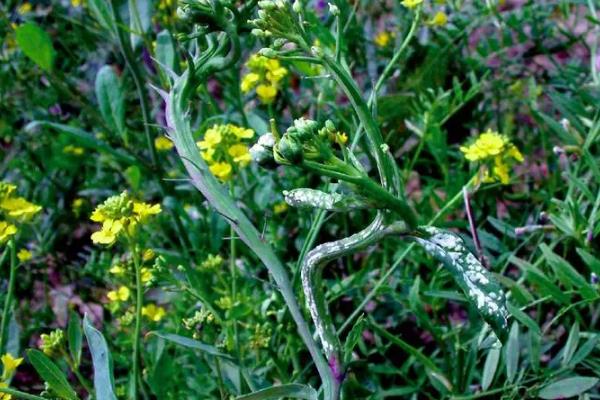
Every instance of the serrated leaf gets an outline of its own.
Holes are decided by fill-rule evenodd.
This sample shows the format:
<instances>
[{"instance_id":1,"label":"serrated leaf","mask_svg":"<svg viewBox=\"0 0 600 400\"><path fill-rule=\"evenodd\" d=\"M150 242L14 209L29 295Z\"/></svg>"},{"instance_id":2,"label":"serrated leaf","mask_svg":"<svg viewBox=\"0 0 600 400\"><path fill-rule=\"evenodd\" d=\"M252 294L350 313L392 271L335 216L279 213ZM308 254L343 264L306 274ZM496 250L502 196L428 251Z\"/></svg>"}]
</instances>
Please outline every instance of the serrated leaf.
<instances>
[{"instance_id":1,"label":"serrated leaf","mask_svg":"<svg viewBox=\"0 0 600 400\"><path fill-rule=\"evenodd\" d=\"M597 385L599 381L599 378L577 376L556 381L542 388L538 395L541 398L546 400L563 399L577 396L583 393Z\"/></svg>"},{"instance_id":2,"label":"serrated leaf","mask_svg":"<svg viewBox=\"0 0 600 400\"><path fill-rule=\"evenodd\" d=\"M462 239L454 233L433 227L419 228L419 236L413 237L429 254L433 256L447 268L468 299L477 309L482 317L492 328L499 339L503 342L506 337L508 312L505 303L505 295L500 285L492 275L472 253L468 251Z\"/></svg>"},{"instance_id":3,"label":"serrated leaf","mask_svg":"<svg viewBox=\"0 0 600 400\"><path fill-rule=\"evenodd\" d=\"M114 381L111 356L106 341L101 332L96 329L90 322L86 314L83 321L83 330L86 337L89 349L92 356L92 360L94 371L94 385L96 398L100 400L117 400L114 387Z\"/></svg>"},{"instance_id":4,"label":"serrated leaf","mask_svg":"<svg viewBox=\"0 0 600 400\"><path fill-rule=\"evenodd\" d=\"M124 96L120 81L116 74L111 66L106 65L101 68L97 74L95 82L95 92L101 114L109 127L110 127L118 133L126 140L125 133L125 119Z\"/></svg>"},{"instance_id":5,"label":"serrated leaf","mask_svg":"<svg viewBox=\"0 0 600 400\"><path fill-rule=\"evenodd\" d=\"M40 351L35 349L31 349L27 351L28 359L36 371L39 375L61 399L74 400L78 399L77 395L68 382L66 376L50 358Z\"/></svg>"},{"instance_id":6,"label":"serrated leaf","mask_svg":"<svg viewBox=\"0 0 600 400\"><path fill-rule=\"evenodd\" d=\"M55 56L55 51L53 47L51 39L47 32L33 22L28 22L18 26L15 31L16 35L16 42L25 55L41 68L47 72L51 72L53 68Z\"/></svg>"},{"instance_id":7,"label":"serrated leaf","mask_svg":"<svg viewBox=\"0 0 600 400\"><path fill-rule=\"evenodd\" d=\"M299 384L285 384L287 385L274 386L266 389L260 390L250 394L236 397L237 400L265 400L278 399L286 397L309 400L317 400L318 396L316 390L308 386Z\"/></svg>"},{"instance_id":8,"label":"serrated leaf","mask_svg":"<svg viewBox=\"0 0 600 400\"><path fill-rule=\"evenodd\" d=\"M148 333L147 336L153 335L182 346L195 349L200 350L210 355L224 358L229 359L233 359L230 355L223 353L219 351L214 347L196 340L175 334L165 333L153 331Z\"/></svg>"},{"instance_id":9,"label":"serrated leaf","mask_svg":"<svg viewBox=\"0 0 600 400\"><path fill-rule=\"evenodd\" d=\"M80 364L82 349L82 342L81 319L77 313L72 310L69 313L69 317L67 329L68 345L69 351L71 356L74 361L76 366L79 366Z\"/></svg>"}]
</instances>

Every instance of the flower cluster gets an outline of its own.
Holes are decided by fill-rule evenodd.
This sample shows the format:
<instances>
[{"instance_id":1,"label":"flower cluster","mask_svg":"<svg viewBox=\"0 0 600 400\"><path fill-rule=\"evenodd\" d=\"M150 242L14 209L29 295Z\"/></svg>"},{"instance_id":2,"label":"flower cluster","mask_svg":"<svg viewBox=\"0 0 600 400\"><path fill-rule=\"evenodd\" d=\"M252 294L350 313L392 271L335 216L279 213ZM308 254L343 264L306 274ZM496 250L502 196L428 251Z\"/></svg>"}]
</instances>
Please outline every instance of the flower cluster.
<instances>
[{"instance_id":1,"label":"flower cluster","mask_svg":"<svg viewBox=\"0 0 600 400\"><path fill-rule=\"evenodd\" d=\"M263 104L271 104L275 99L279 90L281 80L286 76L288 72L286 68L282 67L279 61L275 59L270 59L259 54L253 54L249 59L246 64L249 71L243 78L241 82L241 89L243 93L247 93L256 87L256 93Z\"/></svg>"},{"instance_id":2,"label":"flower cluster","mask_svg":"<svg viewBox=\"0 0 600 400\"><path fill-rule=\"evenodd\" d=\"M102 229L93 233L91 238L94 243L108 245L114 244L119 237L124 234L133 236L138 225L145 222L151 216L161 213L161 208L159 204L150 204L133 200L126 191L118 195L109 198L95 209L91 216L91 221L102 223Z\"/></svg>"},{"instance_id":3,"label":"flower cluster","mask_svg":"<svg viewBox=\"0 0 600 400\"><path fill-rule=\"evenodd\" d=\"M6 242L18 232L18 226L20 223L27 222L41 210L41 207L28 201L24 198L16 195L16 186L6 182L0 182L0 245Z\"/></svg>"},{"instance_id":4,"label":"flower cluster","mask_svg":"<svg viewBox=\"0 0 600 400\"><path fill-rule=\"evenodd\" d=\"M65 340L63 330L57 329L47 334L42 334L40 337L41 341L40 348L46 356L53 357L59 355L61 352L64 341Z\"/></svg>"},{"instance_id":5,"label":"flower cluster","mask_svg":"<svg viewBox=\"0 0 600 400\"><path fill-rule=\"evenodd\" d=\"M489 129L483 133L471 144L467 146L461 146L460 149L464 154L466 159L472 162L478 162L482 163L483 178L484 182L493 182L497 181L507 185L510 181L509 171L512 164L523 161L523 156L516 146L505 136Z\"/></svg>"},{"instance_id":6,"label":"flower cluster","mask_svg":"<svg viewBox=\"0 0 600 400\"><path fill-rule=\"evenodd\" d=\"M226 124L222 125L214 125L206 131L202 140L196 143L201 152L202 157L207 163L212 174L222 181L228 181L238 170L247 166L251 162L251 157L248 146L242 140L253 138L254 132L252 129L240 127L232 124Z\"/></svg>"}]
</instances>

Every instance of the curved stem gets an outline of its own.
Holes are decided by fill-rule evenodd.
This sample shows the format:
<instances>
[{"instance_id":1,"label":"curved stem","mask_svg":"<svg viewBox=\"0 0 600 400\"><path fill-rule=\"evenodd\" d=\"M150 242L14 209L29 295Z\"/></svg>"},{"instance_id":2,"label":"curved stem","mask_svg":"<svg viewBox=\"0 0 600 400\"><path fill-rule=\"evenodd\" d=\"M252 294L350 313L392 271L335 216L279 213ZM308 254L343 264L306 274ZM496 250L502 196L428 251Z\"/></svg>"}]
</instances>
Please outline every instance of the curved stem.
<instances>
[{"instance_id":1,"label":"curved stem","mask_svg":"<svg viewBox=\"0 0 600 400\"><path fill-rule=\"evenodd\" d=\"M10 255L10 267L8 287L4 303L0 328L0 354L4 354L6 341L10 310L13 300L15 288L16 274L17 263L16 256L16 246L13 238L8 243L7 250Z\"/></svg>"}]
</instances>

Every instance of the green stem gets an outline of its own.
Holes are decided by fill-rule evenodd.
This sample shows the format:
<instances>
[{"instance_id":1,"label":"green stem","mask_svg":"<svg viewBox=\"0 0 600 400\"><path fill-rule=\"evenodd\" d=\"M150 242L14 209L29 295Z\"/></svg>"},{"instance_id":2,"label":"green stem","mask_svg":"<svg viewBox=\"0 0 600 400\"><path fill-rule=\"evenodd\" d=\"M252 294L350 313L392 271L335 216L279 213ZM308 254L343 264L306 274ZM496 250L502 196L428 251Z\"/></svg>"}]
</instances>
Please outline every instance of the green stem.
<instances>
[{"instance_id":1,"label":"green stem","mask_svg":"<svg viewBox=\"0 0 600 400\"><path fill-rule=\"evenodd\" d=\"M68 353L62 348L62 355L70 369L76 377L79 382L84 388L90 396L94 396L94 391L85 378L81 374L78 367Z\"/></svg>"},{"instance_id":2,"label":"green stem","mask_svg":"<svg viewBox=\"0 0 600 400\"><path fill-rule=\"evenodd\" d=\"M229 262L231 286L231 296L232 304L236 305L237 299L237 269L235 264L236 252L236 238L235 240L236 232L230 224L230 243ZM243 364L239 336L239 332L236 318L232 320L233 325L235 342L236 351L239 365L239 375L240 383L243 368ZM229 186L230 196L234 197L234 186L233 181L229 181Z\"/></svg>"},{"instance_id":3,"label":"green stem","mask_svg":"<svg viewBox=\"0 0 600 400\"><path fill-rule=\"evenodd\" d=\"M140 340L142 316L143 294L143 289L141 275L141 268L139 254L136 244L130 241L130 245L134 262L135 274L136 295L135 304L135 324L133 342L133 352L132 359L133 369L133 399L138 400L139 386L138 381L140 378Z\"/></svg>"},{"instance_id":4,"label":"green stem","mask_svg":"<svg viewBox=\"0 0 600 400\"><path fill-rule=\"evenodd\" d=\"M0 388L0 393L3 394L11 395L17 398L19 398L27 400L46 400L48 399L38 396L32 395L27 393L12 389L6 388Z\"/></svg>"},{"instance_id":5,"label":"green stem","mask_svg":"<svg viewBox=\"0 0 600 400\"><path fill-rule=\"evenodd\" d=\"M10 267L8 287L3 308L2 317L0 328L0 354L4 354L9 318L9 313L13 300L15 287L17 263L16 256L16 248L13 238L8 242L7 249L10 254Z\"/></svg>"}]
</instances>

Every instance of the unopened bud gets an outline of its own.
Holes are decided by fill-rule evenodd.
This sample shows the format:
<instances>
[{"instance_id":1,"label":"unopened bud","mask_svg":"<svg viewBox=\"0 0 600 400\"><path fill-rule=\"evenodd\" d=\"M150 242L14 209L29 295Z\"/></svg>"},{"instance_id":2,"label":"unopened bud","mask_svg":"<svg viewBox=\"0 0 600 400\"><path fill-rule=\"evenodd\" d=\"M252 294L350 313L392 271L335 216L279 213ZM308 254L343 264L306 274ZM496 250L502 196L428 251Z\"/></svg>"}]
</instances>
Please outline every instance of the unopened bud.
<instances>
[{"instance_id":1,"label":"unopened bud","mask_svg":"<svg viewBox=\"0 0 600 400\"><path fill-rule=\"evenodd\" d=\"M276 58L277 56L277 52L274 50L270 48L262 48L259 52L260 55L265 57L268 58Z\"/></svg>"},{"instance_id":2,"label":"unopened bud","mask_svg":"<svg viewBox=\"0 0 600 400\"><path fill-rule=\"evenodd\" d=\"M329 132L335 132L336 129L332 121L331 120L327 120L325 123L325 126Z\"/></svg>"},{"instance_id":3,"label":"unopened bud","mask_svg":"<svg viewBox=\"0 0 600 400\"><path fill-rule=\"evenodd\" d=\"M302 5L301 1L297 0L295 1L294 2L292 8L294 12L299 13L303 12L302 11Z\"/></svg>"},{"instance_id":4,"label":"unopened bud","mask_svg":"<svg viewBox=\"0 0 600 400\"><path fill-rule=\"evenodd\" d=\"M329 7L329 11L333 16L337 16L340 14L340 10L339 9L335 4L329 3L328 2Z\"/></svg>"}]
</instances>

